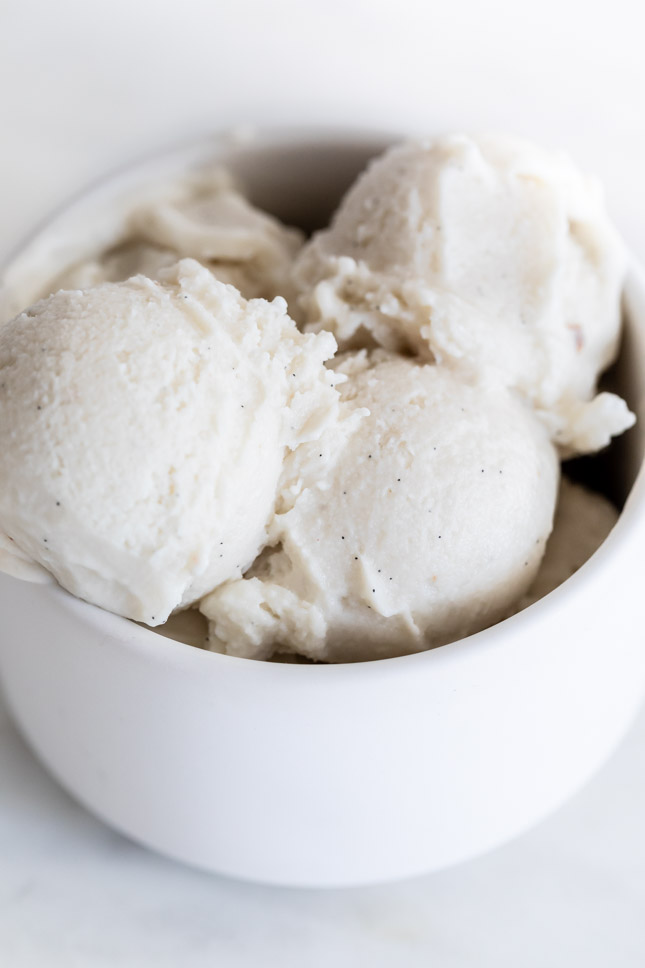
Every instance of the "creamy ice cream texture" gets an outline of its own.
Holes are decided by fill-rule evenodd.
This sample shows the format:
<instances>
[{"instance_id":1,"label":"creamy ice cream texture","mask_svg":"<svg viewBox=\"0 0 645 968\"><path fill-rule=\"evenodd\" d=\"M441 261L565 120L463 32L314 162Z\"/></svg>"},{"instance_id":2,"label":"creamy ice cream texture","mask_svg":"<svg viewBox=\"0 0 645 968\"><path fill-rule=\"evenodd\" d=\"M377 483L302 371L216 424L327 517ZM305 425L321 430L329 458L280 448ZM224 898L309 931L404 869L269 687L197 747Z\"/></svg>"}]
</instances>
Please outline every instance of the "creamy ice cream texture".
<instances>
[{"instance_id":1,"label":"creamy ice cream texture","mask_svg":"<svg viewBox=\"0 0 645 968\"><path fill-rule=\"evenodd\" d=\"M602 495L561 476L553 527L539 569L528 590L511 608L510 614L520 611L548 595L574 574L595 552L603 543L618 520L618 512L615 506ZM168 623L156 630L168 636L202 648L223 648L226 644L217 640L217 629L212 628L212 642L206 618L193 608L173 615ZM279 652L272 657L281 661L298 660L298 654ZM236 582L232 587L240 605L247 587L238 598L239 590ZM269 597L267 583L255 588ZM278 598L286 599L283 588L274 591ZM262 635L272 628L266 623ZM257 595L254 600L257 607Z\"/></svg>"},{"instance_id":2,"label":"creamy ice cream texture","mask_svg":"<svg viewBox=\"0 0 645 968\"><path fill-rule=\"evenodd\" d=\"M605 393L594 397L597 377L615 357L620 325L620 295L625 269L624 247L607 217L599 183L580 173L566 157L511 138L458 135L398 145L373 162L348 192L330 226L307 243L296 263L295 276L312 329L331 329L343 348L373 342L395 351L411 351L451 368L517 389L541 414L556 441L564 452L593 452L631 425L632 418L621 398Z\"/></svg>"},{"instance_id":3,"label":"creamy ice cream texture","mask_svg":"<svg viewBox=\"0 0 645 968\"><path fill-rule=\"evenodd\" d=\"M208 267L217 278L238 288L245 298L273 298L278 295L288 300L292 313L296 307L295 291L291 279L292 262L305 239L299 230L285 226L276 219L254 207L245 197L229 173L217 168L200 172L175 182L146 202L135 206L125 215L118 244L67 269L50 286L52 291L61 288L85 288L107 281L122 281L138 273L155 279L159 272L181 258L192 257Z\"/></svg>"},{"instance_id":4,"label":"creamy ice cream texture","mask_svg":"<svg viewBox=\"0 0 645 968\"><path fill-rule=\"evenodd\" d=\"M65 287L0 329L0 567L27 578L54 577L77 596L150 625L164 623L172 611L198 602L209 621L209 648L255 658L296 655L327 661L379 658L433 647L489 626L551 590L583 563L612 525L616 513L602 499L568 484L561 486L554 536L548 545L559 479L559 455L597 450L634 421L620 397L595 391L598 377L616 353L625 258L595 182L581 175L566 158L511 139L453 136L398 146L373 163L351 189L330 226L301 249L302 237L252 206L223 172L188 176L128 212L117 243L66 270L50 288ZM173 614L163 633L200 645L204 621L193 611ZM298 290L309 334L298 332L281 299L270 303L259 297L285 296L293 314ZM330 331L348 352L325 369L336 348Z\"/></svg>"},{"instance_id":5,"label":"creamy ice cream texture","mask_svg":"<svg viewBox=\"0 0 645 968\"><path fill-rule=\"evenodd\" d=\"M335 427L314 445L301 446L285 463L279 507L270 534L276 548L266 552L244 579L223 584L203 600L201 609L212 622L211 644L238 655L267 659L275 651L295 651L321 661L350 661L415 652L456 639L498 621L532 583L551 529L559 475L559 462L543 425L524 402L504 389L471 387L447 369L390 356L372 362L362 353L340 366L352 375L340 388L344 401L370 411L340 443Z\"/></svg>"},{"instance_id":6,"label":"creamy ice cream texture","mask_svg":"<svg viewBox=\"0 0 645 968\"><path fill-rule=\"evenodd\" d=\"M334 374L322 365L336 348L331 334L303 335L287 316L284 301L246 300L193 260L185 260L160 274L159 283L140 276L120 284L104 283L85 291L62 291L46 299L0 329L0 528L5 534L4 548L17 546L20 555L48 569L67 590L102 607L153 625L163 622L174 608L192 603L221 582L243 573L264 545L285 450L317 436L334 419L338 400Z\"/></svg>"}]
</instances>

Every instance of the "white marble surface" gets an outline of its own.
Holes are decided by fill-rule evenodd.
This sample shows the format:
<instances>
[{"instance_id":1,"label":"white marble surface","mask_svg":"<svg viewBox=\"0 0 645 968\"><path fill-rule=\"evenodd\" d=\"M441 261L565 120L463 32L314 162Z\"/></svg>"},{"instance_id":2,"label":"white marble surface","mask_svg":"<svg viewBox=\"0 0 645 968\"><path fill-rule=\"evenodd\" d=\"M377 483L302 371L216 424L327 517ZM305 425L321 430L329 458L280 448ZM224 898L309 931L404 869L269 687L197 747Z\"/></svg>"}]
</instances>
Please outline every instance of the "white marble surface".
<instances>
[{"instance_id":1,"label":"white marble surface","mask_svg":"<svg viewBox=\"0 0 645 968\"><path fill-rule=\"evenodd\" d=\"M85 182L153 147L233 124L266 121L360 123L414 130L442 127L505 128L567 147L604 177L617 222L636 251L645 257L645 200L640 187L645 158L642 98L645 82L640 23L632 0L595 5L571 0L547 0L531 5L504 0L455 0L443 5L404 0L332 0L311 5L293 0L184 0L177 2L122 0L89 4L80 0L0 0L0 253L6 252L35 221ZM387 887L341 892L298 892L255 887L190 871L147 853L106 829L71 801L46 775L17 736L0 701L0 965L15 968L175 967L404 966L503 968L640 968L645 962L645 715L601 774L559 813L523 838L482 859L438 875Z\"/></svg>"},{"instance_id":2,"label":"white marble surface","mask_svg":"<svg viewBox=\"0 0 645 968\"><path fill-rule=\"evenodd\" d=\"M645 814L645 717L604 771L557 815L521 839L481 859L446 872L385 887L337 891L299 891L258 887L192 871L148 853L107 829L66 796L34 760L0 708L0 964L9 968L161 968L223 966L227 968L323 968L406 968L410 966L522 968L642 968L645 956L645 838L642 827Z\"/></svg>"}]
</instances>

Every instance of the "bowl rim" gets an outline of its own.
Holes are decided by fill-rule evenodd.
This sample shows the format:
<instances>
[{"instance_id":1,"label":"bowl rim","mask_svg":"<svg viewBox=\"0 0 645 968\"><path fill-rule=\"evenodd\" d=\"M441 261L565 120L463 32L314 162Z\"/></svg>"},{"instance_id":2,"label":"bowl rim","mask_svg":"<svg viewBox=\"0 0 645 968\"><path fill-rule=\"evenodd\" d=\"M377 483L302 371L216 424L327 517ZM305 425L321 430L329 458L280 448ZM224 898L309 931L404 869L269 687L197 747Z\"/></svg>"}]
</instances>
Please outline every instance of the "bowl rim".
<instances>
[{"instance_id":1,"label":"bowl rim","mask_svg":"<svg viewBox=\"0 0 645 968\"><path fill-rule=\"evenodd\" d=\"M437 647L398 656L349 662L303 664L272 662L209 651L163 635L152 629L72 595L53 579L33 584L39 588L38 594L50 596L53 604L120 647L161 663L185 668L202 662L201 671L213 673L224 664L269 677L372 676L387 668L388 672L417 672L420 662L435 667L459 661L473 649L479 654L499 649L510 636L515 647L523 636L521 631L562 607L562 596L582 598L598 571L604 569L628 542L636 519L645 515L645 464L644 458L614 527L596 551L575 573L542 598L505 619L480 631ZM15 245L11 246L0 262L0 295L5 276L34 243L68 213L111 188L116 189L146 169L161 169L175 161L204 155L207 149L225 146L245 148L313 147L336 142L357 148L389 144L411 137L410 133L349 125L280 125L248 129L226 128L147 151L104 172L66 198L32 226ZM645 299L645 268L630 251L623 295L636 291ZM10 577L0 572L1 580Z\"/></svg>"},{"instance_id":2,"label":"bowl rim","mask_svg":"<svg viewBox=\"0 0 645 968\"><path fill-rule=\"evenodd\" d=\"M176 159L204 155L208 147L228 146L241 148L255 146L267 148L291 145L314 146L336 141L348 144L352 142L357 147L366 147L378 143L386 146L410 137L405 131L372 127L359 127L348 123L335 125L245 125L224 127L173 142L164 142L143 152L134 153L132 157L108 168L86 182L79 188L66 196L29 227L7 251L0 253L0 293L3 287L4 276L12 266L39 237L73 209L112 186L117 187L119 183L126 182L140 170L159 168Z\"/></svg>"}]
</instances>

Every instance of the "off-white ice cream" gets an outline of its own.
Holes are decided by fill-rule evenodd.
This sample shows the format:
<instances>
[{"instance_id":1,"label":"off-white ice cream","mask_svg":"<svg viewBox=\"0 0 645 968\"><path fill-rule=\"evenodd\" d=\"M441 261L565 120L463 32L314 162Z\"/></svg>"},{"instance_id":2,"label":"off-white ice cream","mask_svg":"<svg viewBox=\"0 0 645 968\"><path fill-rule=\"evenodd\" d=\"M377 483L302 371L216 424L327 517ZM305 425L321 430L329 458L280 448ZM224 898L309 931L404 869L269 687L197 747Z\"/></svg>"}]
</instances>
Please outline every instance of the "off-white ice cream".
<instances>
[{"instance_id":1,"label":"off-white ice cream","mask_svg":"<svg viewBox=\"0 0 645 968\"><path fill-rule=\"evenodd\" d=\"M335 427L316 444L300 447L286 462L282 485L282 501L272 527L273 550L265 552L244 579L225 583L204 599L201 608L211 621L211 647L237 655L266 659L275 652L297 652L318 660L343 661L378 658L418 651L467 635L497 621L528 588L536 574L552 524L560 466L545 428L521 399L503 388L469 386L447 369L395 357L369 359L363 352L340 367L351 376L340 388L345 403L370 410L343 438Z\"/></svg>"},{"instance_id":2,"label":"off-white ice cream","mask_svg":"<svg viewBox=\"0 0 645 968\"><path fill-rule=\"evenodd\" d=\"M228 173L216 168L178 180L143 204L134 206L125 216L118 244L68 269L51 284L52 291L61 288L86 288L105 281L122 281L138 273L156 279L159 271L184 257L192 257L208 267L219 280L236 286L245 298L273 298L279 295L288 300L292 311L296 306L291 271L293 260L304 239L298 230L283 225L276 219L251 205Z\"/></svg>"},{"instance_id":3,"label":"off-white ice cream","mask_svg":"<svg viewBox=\"0 0 645 968\"><path fill-rule=\"evenodd\" d=\"M609 393L594 397L598 375L614 358L619 333L621 288L626 264L624 249L605 212L600 184L579 172L566 157L511 138L457 135L398 145L373 162L346 195L329 228L317 234L297 259L295 276L311 326L333 330L342 348L373 342L395 351L408 351L520 391L543 414L554 439L565 452L594 452L634 422L623 401Z\"/></svg>"},{"instance_id":4,"label":"off-white ice cream","mask_svg":"<svg viewBox=\"0 0 645 968\"><path fill-rule=\"evenodd\" d=\"M195 601L218 584L242 574L264 545L285 451L317 436L336 419L338 400L334 374L322 365L336 349L331 334L302 335L287 315L284 301L244 300L234 288L221 283L195 261L185 260L161 274L159 283L139 275L125 283L104 283L86 291L63 291L45 299L0 329L0 529L5 535L4 548L16 546L19 568L25 556L50 571L65 588L90 602L151 625L162 623L175 608Z\"/></svg>"},{"instance_id":5,"label":"off-white ice cream","mask_svg":"<svg viewBox=\"0 0 645 968\"><path fill-rule=\"evenodd\" d=\"M71 268L53 260L38 292L58 291L0 328L0 568L30 579L53 576L75 595L188 642L241 657L353 661L416 653L484 629L553 590L592 554L615 522L616 512L604 499L568 482L561 485L555 529L550 540L562 455L597 451L634 421L621 397L597 391L597 380L617 352L625 252L606 215L599 185L576 170L567 158L512 139L460 135L399 145L371 164L347 194L330 227L302 247L302 235L254 208L224 172L193 173L122 207ZM300 333L287 311L285 297L293 315L298 296L308 333ZM335 334L346 353L325 368L336 349ZM202 613L176 611L199 602Z\"/></svg>"},{"instance_id":6,"label":"off-white ice cream","mask_svg":"<svg viewBox=\"0 0 645 968\"><path fill-rule=\"evenodd\" d=\"M543 598L572 576L600 547L618 520L619 514L615 506L602 495L561 476L553 527L538 572L525 595L511 608L514 613ZM165 625L156 630L163 634L202 648L210 645L207 620L193 608L183 612L175 613ZM283 661L295 661L298 657L292 653L278 653L273 657ZM217 636L213 636L213 647L218 648Z\"/></svg>"}]
</instances>

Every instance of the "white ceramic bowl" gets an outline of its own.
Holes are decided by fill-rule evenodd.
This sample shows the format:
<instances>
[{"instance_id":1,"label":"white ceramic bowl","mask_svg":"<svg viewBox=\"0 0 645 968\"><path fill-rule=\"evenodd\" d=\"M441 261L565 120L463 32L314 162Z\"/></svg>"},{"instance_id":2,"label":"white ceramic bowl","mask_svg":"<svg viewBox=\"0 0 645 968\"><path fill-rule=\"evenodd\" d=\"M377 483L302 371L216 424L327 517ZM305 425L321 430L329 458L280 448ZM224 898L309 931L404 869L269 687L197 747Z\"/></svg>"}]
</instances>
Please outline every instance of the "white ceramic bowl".
<instances>
[{"instance_id":1,"label":"white ceramic bowl","mask_svg":"<svg viewBox=\"0 0 645 968\"><path fill-rule=\"evenodd\" d=\"M438 869L477 855L521 833L562 803L599 767L627 728L643 695L645 664L642 629L645 544L645 477L638 472L643 456L643 433L637 428L628 435L613 471L618 487L628 499L615 530L593 558L568 582L526 611L477 635L427 653L353 665L318 666L263 663L208 653L168 639L71 597L55 585L34 585L0 575L0 670L10 708L28 742L61 783L105 821L145 845L200 867L245 878L284 885L335 886L372 883ZM35 280L83 249L90 223L100 242L110 238L122 203L150 182L215 156L239 171L255 199L290 220L308 211L316 222L325 218L344 187L388 137L289 131L269 133L245 144L220 139L179 151L110 179L66 208L15 256L5 274L7 288L27 302ZM626 290L627 331L620 382L641 422L645 421L645 284L633 269Z\"/></svg>"}]
</instances>

